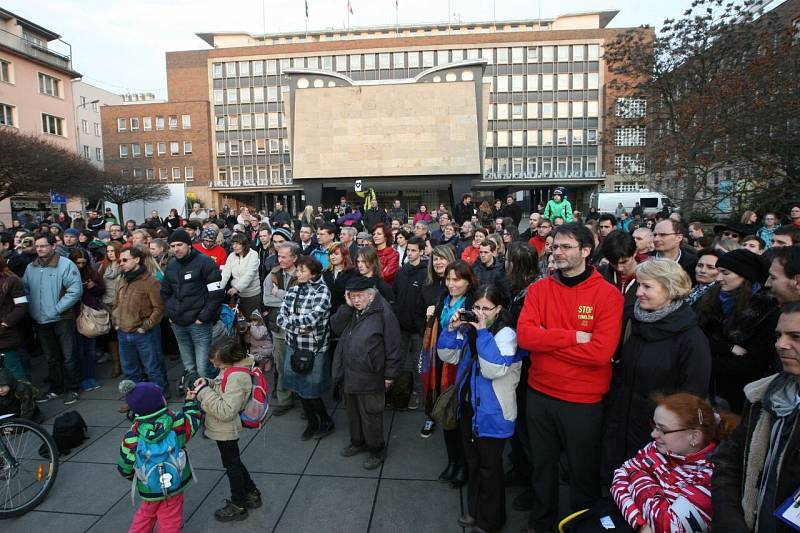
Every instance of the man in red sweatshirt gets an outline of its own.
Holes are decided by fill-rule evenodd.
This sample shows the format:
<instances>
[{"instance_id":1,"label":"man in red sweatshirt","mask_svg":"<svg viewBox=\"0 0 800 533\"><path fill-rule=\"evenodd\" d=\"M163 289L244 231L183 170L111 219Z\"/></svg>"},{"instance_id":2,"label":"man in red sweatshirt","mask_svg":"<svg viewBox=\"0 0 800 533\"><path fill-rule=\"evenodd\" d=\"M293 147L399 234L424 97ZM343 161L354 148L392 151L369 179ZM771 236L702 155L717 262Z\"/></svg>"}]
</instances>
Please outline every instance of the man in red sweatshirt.
<instances>
[{"instance_id":1,"label":"man in red sweatshirt","mask_svg":"<svg viewBox=\"0 0 800 533\"><path fill-rule=\"evenodd\" d=\"M201 237L201 241L193 246L195 250L213 259L218 268L221 270L227 261L227 253L224 248L216 243L218 232L212 228L207 228L202 231Z\"/></svg>"},{"instance_id":2,"label":"man in red sweatshirt","mask_svg":"<svg viewBox=\"0 0 800 533\"><path fill-rule=\"evenodd\" d=\"M565 450L570 472L570 513L589 507L600 497L600 447L603 413L601 401L609 387L612 369L612 358L619 340L623 301L622 295L586 262L592 257L594 244L592 233L584 226L572 223L558 226L553 233L552 256L558 269L554 274L535 283L529 288L517 326L518 346L530 351L531 365L528 376L527 411L526 416L531 446L534 499L528 527L534 531L552 531L556 529L558 514L558 473L560 452Z\"/></svg>"}]
</instances>

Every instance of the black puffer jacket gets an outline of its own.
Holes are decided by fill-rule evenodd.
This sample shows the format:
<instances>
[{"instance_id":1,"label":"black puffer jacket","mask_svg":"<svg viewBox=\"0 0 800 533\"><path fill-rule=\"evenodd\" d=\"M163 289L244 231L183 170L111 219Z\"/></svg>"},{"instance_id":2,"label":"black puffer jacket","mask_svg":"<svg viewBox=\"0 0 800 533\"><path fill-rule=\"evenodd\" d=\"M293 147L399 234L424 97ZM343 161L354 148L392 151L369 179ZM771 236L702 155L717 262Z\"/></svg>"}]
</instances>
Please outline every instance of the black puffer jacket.
<instances>
[{"instance_id":1,"label":"black puffer jacket","mask_svg":"<svg viewBox=\"0 0 800 533\"><path fill-rule=\"evenodd\" d=\"M487 267L482 261L478 260L473 266L473 270L478 279L480 285L493 285L497 287L501 294L503 305L506 306L510 303L511 297L511 292L505 269L498 259L495 259L490 267Z\"/></svg>"},{"instance_id":2,"label":"black puffer jacket","mask_svg":"<svg viewBox=\"0 0 800 533\"><path fill-rule=\"evenodd\" d=\"M161 286L161 295L165 305L165 313L171 321L181 326L188 326L199 320L204 323L213 323L218 320L225 293L221 284L221 274L213 259L190 248L190 253L182 259L173 258L169 263L164 273L164 279Z\"/></svg>"},{"instance_id":3,"label":"black puffer jacket","mask_svg":"<svg viewBox=\"0 0 800 533\"><path fill-rule=\"evenodd\" d=\"M684 303L680 308L655 323L645 323L631 318L630 335L623 345L618 375L619 379L609 394L610 404L604 446L607 470L604 474L609 474L651 441L649 424L655 407L649 396L655 392L687 391L703 396L707 396L711 366L711 357L708 342L697 324L697 318L689 305Z\"/></svg>"},{"instance_id":4,"label":"black puffer jacket","mask_svg":"<svg viewBox=\"0 0 800 533\"><path fill-rule=\"evenodd\" d=\"M425 314L425 308L422 302L422 291L425 284L427 273L427 262L422 261L416 266L407 263L396 273L394 283L394 296L393 309L403 332L412 332L421 334L424 332L426 319Z\"/></svg>"},{"instance_id":5,"label":"black puffer jacket","mask_svg":"<svg viewBox=\"0 0 800 533\"><path fill-rule=\"evenodd\" d=\"M357 314L352 306L342 305L330 320L331 329L339 338L334 357L332 374L335 382L344 381L344 393L353 394L375 393L384 391L384 379L396 379L399 374L402 362L399 325L390 305L377 293L374 299L364 311Z\"/></svg>"}]
</instances>

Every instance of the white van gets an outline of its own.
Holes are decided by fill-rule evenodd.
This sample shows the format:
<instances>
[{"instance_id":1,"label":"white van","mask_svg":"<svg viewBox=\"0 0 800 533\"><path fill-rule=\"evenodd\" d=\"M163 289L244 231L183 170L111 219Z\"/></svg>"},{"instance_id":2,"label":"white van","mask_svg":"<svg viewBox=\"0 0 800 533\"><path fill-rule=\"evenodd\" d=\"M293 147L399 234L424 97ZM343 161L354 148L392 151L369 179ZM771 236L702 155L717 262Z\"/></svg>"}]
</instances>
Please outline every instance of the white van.
<instances>
[{"instance_id":1,"label":"white van","mask_svg":"<svg viewBox=\"0 0 800 533\"><path fill-rule=\"evenodd\" d=\"M595 207L599 213L609 213L614 214L619 204L621 202L629 216L638 201L643 210L645 216L662 211L665 206L671 212L677 209L675 205L665 194L643 190L636 192L609 192L593 193L590 198L590 207Z\"/></svg>"}]
</instances>

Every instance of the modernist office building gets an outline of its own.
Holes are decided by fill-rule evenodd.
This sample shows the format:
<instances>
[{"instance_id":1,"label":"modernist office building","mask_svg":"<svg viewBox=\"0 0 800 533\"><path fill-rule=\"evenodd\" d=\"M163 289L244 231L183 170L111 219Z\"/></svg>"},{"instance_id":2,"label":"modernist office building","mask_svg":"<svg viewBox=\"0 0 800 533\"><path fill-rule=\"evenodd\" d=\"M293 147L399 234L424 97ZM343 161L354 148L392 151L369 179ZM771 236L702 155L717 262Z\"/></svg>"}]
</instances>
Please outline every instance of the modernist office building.
<instances>
[{"instance_id":1,"label":"modernist office building","mask_svg":"<svg viewBox=\"0 0 800 533\"><path fill-rule=\"evenodd\" d=\"M639 186L629 176L645 172L638 152L645 143L644 117L647 103L628 99L622 107L607 86L609 76L602 58L604 44L626 29L607 27L617 12L598 12L562 16L554 19L479 23L419 25L261 35L229 32L198 35L214 49L167 53L167 69L170 101L208 99L214 140L207 198L217 204L236 201L270 209L275 197L285 197L291 207L300 207L303 189L314 184L314 195L329 203L348 190L357 178L384 195L402 194L411 203L444 201L465 189L493 191L497 195L526 190L534 201L547 197L554 185L566 185L578 197L601 186L620 189ZM308 164L315 142L344 146L354 139L354 122L367 99L374 107L372 129L360 132L368 149L370 138L396 146L389 156L396 161L371 172L359 165L348 165ZM391 126L398 123L414 124L415 117L428 116L432 109L427 97L446 102L448 90L458 99L465 83L456 67L466 65L481 66L474 100L467 104L475 120L462 123L440 115L440 134L436 147ZM472 162L469 168L447 168L448 150L465 148L447 144L463 134L457 127L468 127ZM315 77L330 94L326 102L348 113L325 110L316 98L294 96L321 89L308 84ZM423 78L443 88L422 93L404 92L400 89ZM612 112L624 116L630 123L609 133L603 127ZM308 127L291 129L296 115ZM312 131L325 129L327 135L307 137ZM362 148L344 151L352 160ZM378 87L398 87L375 96ZM448 85L445 70L458 79ZM318 146L320 152L330 151L330 146ZM444 68L440 76L426 74Z\"/></svg>"}]
</instances>

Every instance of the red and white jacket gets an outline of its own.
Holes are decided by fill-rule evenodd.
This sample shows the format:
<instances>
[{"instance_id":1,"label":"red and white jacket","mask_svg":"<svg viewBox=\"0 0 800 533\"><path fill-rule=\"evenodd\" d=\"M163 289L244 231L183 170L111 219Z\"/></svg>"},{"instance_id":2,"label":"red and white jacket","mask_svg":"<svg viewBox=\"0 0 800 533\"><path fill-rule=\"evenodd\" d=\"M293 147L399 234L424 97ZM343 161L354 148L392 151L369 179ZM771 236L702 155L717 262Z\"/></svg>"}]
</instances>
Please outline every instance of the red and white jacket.
<instances>
[{"instance_id":1,"label":"red and white jacket","mask_svg":"<svg viewBox=\"0 0 800 533\"><path fill-rule=\"evenodd\" d=\"M696 453L685 456L660 453L653 441L615 471L611 489L612 496L629 524L636 530L646 524L656 533L687 533L701 531L708 531L711 520L712 503L711 498L711 481L713 465L709 456L716 446L713 442Z\"/></svg>"}]
</instances>

